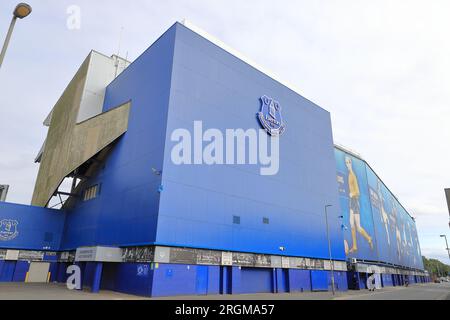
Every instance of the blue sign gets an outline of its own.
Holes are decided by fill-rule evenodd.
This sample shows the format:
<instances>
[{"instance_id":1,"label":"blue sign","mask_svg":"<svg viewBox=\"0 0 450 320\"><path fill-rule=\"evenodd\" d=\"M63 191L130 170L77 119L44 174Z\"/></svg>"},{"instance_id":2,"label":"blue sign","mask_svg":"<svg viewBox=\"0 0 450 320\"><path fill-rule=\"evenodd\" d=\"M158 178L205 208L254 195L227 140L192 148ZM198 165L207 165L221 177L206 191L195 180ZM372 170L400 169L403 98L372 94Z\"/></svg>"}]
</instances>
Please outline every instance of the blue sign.
<instances>
[{"instance_id":1,"label":"blue sign","mask_svg":"<svg viewBox=\"0 0 450 320\"><path fill-rule=\"evenodd\" d=\"M18 231L17 227L19 223L15 220L11 220L5 219L0 221L0 241L9 241L15 239L18 235Z\"/></svg>"},{"instance_id":2,"label":"blue sign","mask_svg":"<svg viewBox=\"0 0 450 320\"><path fill-rule=\"evenodd\" d=\"M138 265L137 268L137 276L140 277L147 277L149 273L149 266L147 265Z\"/></svg>"},{"instance_id":3,"label":"blue sign","mask_svg":"<svg viewBox=\"0 0 450 320\"><path fill-rule=\"evenodd\" d=\"M261 124L268 133L273 136L279 136L283 134L286 128L286 127L282 118L281 111L281 107L279 103L273 99L266 96L262 96L261 99L262 106L261 107L261 111L257 114Z\"/></svg>"}]
</instances>

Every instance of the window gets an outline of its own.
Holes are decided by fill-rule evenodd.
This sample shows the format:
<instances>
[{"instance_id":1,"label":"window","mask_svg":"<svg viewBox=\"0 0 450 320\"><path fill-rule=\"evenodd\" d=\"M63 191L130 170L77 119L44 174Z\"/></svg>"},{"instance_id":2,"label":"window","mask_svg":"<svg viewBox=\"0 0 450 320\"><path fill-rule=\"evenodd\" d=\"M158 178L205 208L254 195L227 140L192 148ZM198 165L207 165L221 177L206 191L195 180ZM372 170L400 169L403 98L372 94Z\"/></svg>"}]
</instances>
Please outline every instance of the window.
<instances>
[{"instance_id":1,"label":"window","mask_svg":"<svg viewBox=\"0 0 450 320\"><path fill-rule=\"evenodd\" d=\"M97 198L97 197L99 193L99 185L95 185L90 187L86 189L85 188L84 194L83 201L88 201Z\"/></svg>"},{"instance_id":2,"label":"window","mask_svg":"<svg viewBox=\"0 0 450 320\"><path fill-rule=\"evenodd\" d=\"M266 217L264 217L263 220L263 224L267 224L267 226L270 222L270 219Z\"/></svg>"},{"instance_id":3,"label":"window","mask_svg":"<svg viewBox=\"0 0 450 320\"><path fill-rule=\"evenodd\" d=\"M241 222L241 220L239 216L233 216L233 224L240 224Z\"/></svg>"}]
</instances>

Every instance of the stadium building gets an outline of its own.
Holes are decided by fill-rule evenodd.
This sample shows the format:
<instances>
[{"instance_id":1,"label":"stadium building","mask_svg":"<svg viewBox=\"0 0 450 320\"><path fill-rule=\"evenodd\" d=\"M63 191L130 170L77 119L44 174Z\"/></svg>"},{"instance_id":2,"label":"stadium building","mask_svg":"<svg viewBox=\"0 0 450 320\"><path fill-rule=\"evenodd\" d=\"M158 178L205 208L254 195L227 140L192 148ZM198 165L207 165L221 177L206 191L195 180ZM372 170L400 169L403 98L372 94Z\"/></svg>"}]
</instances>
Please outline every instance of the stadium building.
<instances>
[{"instance_id":1,"label":"stadium building","mask_svg":"<svg viewBox=\"0 0 450 320\"><path fill-rule=\"evenodd\" d=\"M81 267L83 286L95 292L103 289L148 296L235 294L245 293L322 291L330 289L333 277L337 290L366 288L368 276L374 274L378 286L401 285L407 278L411 283L428 281L422 262L415 222L367 163L355 153L334 145L330 114L207 34L188 23L176 23L133 63L116 56L107 57L92 50L44 122L49 127L47 138L36 159L40 166L31 206L0 203L0 282L66 282L68 265L76 264Z\"/></svg>"}]
</instances>

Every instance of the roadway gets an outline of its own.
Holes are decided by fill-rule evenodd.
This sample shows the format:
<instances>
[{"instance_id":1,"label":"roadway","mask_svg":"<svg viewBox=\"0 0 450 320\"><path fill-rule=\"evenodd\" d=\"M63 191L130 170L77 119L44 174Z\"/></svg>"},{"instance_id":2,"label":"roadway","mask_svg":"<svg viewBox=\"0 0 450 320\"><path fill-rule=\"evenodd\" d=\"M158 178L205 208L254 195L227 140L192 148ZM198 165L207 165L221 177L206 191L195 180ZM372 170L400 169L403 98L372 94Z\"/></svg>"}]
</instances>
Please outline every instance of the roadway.
<instances>
[{"instance_id":1,"label":"roadway","mask_svg":"<svg viewBox=\"0 0 450 320\"><path fill-rule=\"evenodd\" d=\"M188 296L152 299L153 300L264 300L268 301L273 300L450 300L450 283L446 283L438 284L431 283L427 284L412 285L408 287L390 287L372 292L365 290L357 291L339 292L334 296L328 292L317 292L282 294L262 294L203 296ZM87 291L70 291L64 285L58 284L37 284L15 283L0 283L0 300L146 300L150 298L145 298L108 291L102 291L98 294L93 294Z\"/></svg>"}]
</instances>

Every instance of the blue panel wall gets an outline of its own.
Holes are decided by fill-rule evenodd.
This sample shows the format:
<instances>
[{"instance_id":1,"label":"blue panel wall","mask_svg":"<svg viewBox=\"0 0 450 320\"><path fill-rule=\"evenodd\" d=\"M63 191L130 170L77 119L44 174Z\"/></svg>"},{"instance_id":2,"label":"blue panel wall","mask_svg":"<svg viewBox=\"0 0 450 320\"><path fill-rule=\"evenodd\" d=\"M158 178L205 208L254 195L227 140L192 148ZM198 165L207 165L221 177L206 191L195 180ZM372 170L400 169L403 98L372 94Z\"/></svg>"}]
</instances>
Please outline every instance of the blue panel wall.
<instances>
[{"instance_id":1,"label":"blue panel wall","mask_svg":"<svg viewBox=\"0 0 450 320\"><path fill-rule=\"evenodd\" d=\"M87 202L80 202L68 215L63 244L63 249L74 249L81 246L92 245L138 245L151 244L155 241L159 198L158 190L161 183L161 177L154 174L152 169L161 170L162 166L168 103L170 92L170 85L175 33L175 27L172 27L107 87L104 105L104 112L131 100L128 130L115 146L101 171L87 185L101 183L101 193L98 198Z\"/></svg>"},{"instance_id":2,"label":"blue panel wall","mask_svg":"<svg viewBox=\"0 0 450 320\"><path fill-rule=\"evenodd\" d=\"M334 272L335 282L335 289L338 291L347 291L348 289L348 283L347 276L348 278L347 272L337 271ZM329 282L331 286L331 279L329 279ZM331 278L331 273L329 273L329 277Z\"/></svg>"},{"instance_id":3,"label":"blue panel wall","mask_svg":"<svg viewBox=\"0 0 450 320\"><path fill-rule=\"evenodd\" d=\"M302 270L290 269L289 272L289 282L290 292L300 292L311 291L311 271L309 270Z\"/></svg>"},{"instance_id":4,"label":"blue panel wall","mask_svg":"<svg viewBox=\"0 0 450 320\"><path fill-rule=\"evenodd\" d=\"M55 250L59 250L62 235L65 217L64 213L60 211L43 208L13 204L0 202L0 248L17 249L42 250L42 249Z\"/></svg>"},{"instance_id":5,"label":"blue panel wall","mask_svg":"<svg viewBox=\"0 0 450 320\"><path fill-rule=\"evenodd\" d=\"M68 276L66 272L70 264L68 263L58 263L57 274L55 281L59 283L65 283L68 277Z\"/></svg>"},{"instance_id":6,"label":"blue panel wall","mask_svg":"<svg viewBox=\"0 0 450 320\"><path fill-rule=\"evenodd\" d=\"M262 293L270 293L274 292L274 269L270 268L267 269L263 268L245 268L233 267L232 274L232 294L239 294Z\"/></svg>"},{"instance_id":7,"label":"blue panel wall","mask_svg":"<svg viewBox=\"0 0 450 320\"><path fill-rule=\"evenodd\" d=\"M96 266L97 263L93 262L87 262L84 270L83 277L83 287L88 287L89 289L92 285L95 274Z\"/></svg>"},{"instance_id":8,"label":"blue panel wall","mask_svg":"<svg viewBox=\"0 0 450 320\"><path fill-rule=\"evenodd\" d=\"M208 266L208 289L207 294L210 295L216 295L220 294L220 280L221 282L220 267L218 266Z\"/></svg>"},{"instance_id":9,"label":"blue panel wall","mask_svg":"<svg viewBox=\"0 0 450 320\"><path fill-rule=\"evenodd\" d=\"M276 286L276 292L279 293L286 293L290 291L289 282L289 270L287 269L281 269L277 268L274 272L275 279L274 280L274 286Z\"/></svg>"},{"instance_id":10,"label":"blue panel wall","mask_svg":"<svg viewBox=\"0 0 450 320\"><path fill-rule=\"evenodd\" d=\"M13 280L14 273L16 262L14 261L6 261L0 260L0 282L12 282Z\"/></svg>"},{"instance_id":11,"label":"blue panel wall","mask_svg":"<svg viewBox=\"0 0 450 320\"><path fill-rule=\"evenodd\" d=\"M28 261L17 261L15 264L15 268L13 278L13 282L25 282L26 278L26 276L29 270L30 264Z\"/></svg>"},{"instance_id":12,"label":"blue panel wall","mask_svg":"<svg viewBox=\"0 0 450 320\"><path fill-rule=\"evenodd\" d=\"M114 263L104 263L103 266L101 288L107 290L112 290L124 293L145 296L151 296L153 271L151 268L150 264L126 263L122 263L118 264Z\"/></svg>"},{"instance_id":13,"label":"blue panel wall","mask_svg":"<svg viewBox=\"0 0 450 320\"><path fill-rule=\"evenodd\" d=\"M197 294L197 268L203 269L203 266L169 264L159 264L154 270L154 274L152 292L152 296L156 297L161 296L193 295Z\"/></svg>"},{"instance_id":14,"label":"blue panel wall","mask_svg":"<svg viewBox=\"0 0 450 320\"><path fill-rule=\"evenodd\" d=\"M383 285L384 287L393 286L393 282L392 275L390 274L382 274L382 279Z\"/></svg>"},{"instance_id":15,"label":"blue panel wall","mask_svg":"<svg viewBox=\"0 0 450 320\"><path fill-rule=\"evenodd\" d=\"M330 114L324 110L184 27L177 23L173 72L168 119L162 184L164 189L161 195L157 236L157 244L276 254L280 254L279 247L284 246L286 255L324 258L328 256L326 238L324 206L328 204L335 205L329 210L334 259L344 259L342 234L340 228L339 213ZM260 129L256 114L261 109L260 98L264 94L280 101L287 129L280 139L280 166L278 174L271 176L260 176L260 165L176 165L172 162L171 153L176 143L171 141L171 136L175 129L186 129L193 135L194 120L202 120L204 129L216 128L223 132L227 129ZM239 225L233 224L233 216L238 216L242 219ZM263 217L269 218L269 224L263 224Z\"/></svg>"},{"instance_id":16,"label":"blue panel wall","mask_svg":"<svg viewBox=\"0 0 450 320\"><path fill-rule=\"evenodd\" d=\"M312 291L328 291L329 287L329 273L328 271L316 270L312 270L311 273L311 281Z\"/></svg>"}]
</instances>

